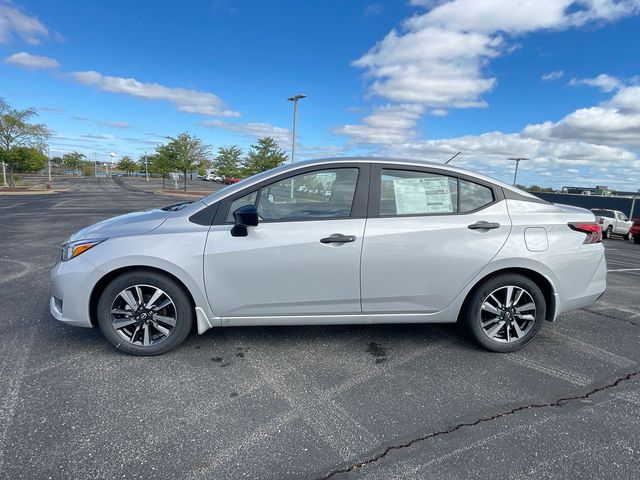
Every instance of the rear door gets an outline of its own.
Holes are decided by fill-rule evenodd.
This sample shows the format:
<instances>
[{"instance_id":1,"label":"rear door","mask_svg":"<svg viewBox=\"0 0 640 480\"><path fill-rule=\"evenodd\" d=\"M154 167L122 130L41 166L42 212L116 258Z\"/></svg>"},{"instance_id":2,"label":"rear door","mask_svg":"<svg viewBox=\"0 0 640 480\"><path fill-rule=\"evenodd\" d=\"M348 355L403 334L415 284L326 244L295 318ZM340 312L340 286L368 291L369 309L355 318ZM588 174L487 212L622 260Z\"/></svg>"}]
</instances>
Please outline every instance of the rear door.
<instances>
[{"instance_id":1,"label":"rear door","mask_svg":"<svg viewBox=\"0 0 640 480\"><path fill-rule=\"evenodd\" d=\"M396 165L374 165L371 172L371 189L361 268L362 286L362 308L365 313L422 312L439 311L448 305L458 294L491 260L500 250L509 235L511 224L501 189L467 177L448 176L427 168L400 168Z\"/></svg>"},{"instance_id":2,"label":"rear door","mask_svg":"<svg viewBox=\"0 0 640 480\"><path fill-rule=\"evenodd\" d=\"M209 232L204 259L204 272L206 291L214 313L218 316L228 317L343 314L360 313L360 258L365 223L369 176L369 164L340 164L333 168L317 167L282 176L235 195L224 201ZM256 204L260 218L259 226L249 228L247 237L235 237L230 234L233 223L232 211L246 204Z\"/></svg>"}]
</instances>

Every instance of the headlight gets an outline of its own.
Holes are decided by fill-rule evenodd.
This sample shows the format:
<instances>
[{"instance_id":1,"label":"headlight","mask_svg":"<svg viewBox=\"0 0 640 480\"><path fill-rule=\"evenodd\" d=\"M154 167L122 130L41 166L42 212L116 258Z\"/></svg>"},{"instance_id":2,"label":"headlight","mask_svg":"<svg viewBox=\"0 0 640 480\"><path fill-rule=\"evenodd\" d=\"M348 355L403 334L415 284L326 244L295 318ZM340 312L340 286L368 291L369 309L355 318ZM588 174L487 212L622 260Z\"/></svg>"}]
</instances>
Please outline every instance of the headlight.
<instances>
[{"instance_id":1,"label":"headlight","mask_svg":"<svg viewBox=\"0 0 640 480\"><path fill-rule=\"evenodd\" d=\"M100 243L106 239L93 239L91 240L80 240L63 244L61 247L62 249L61 260L66 261L71 259L90 249Z\"/></svg>"}]
</instances>

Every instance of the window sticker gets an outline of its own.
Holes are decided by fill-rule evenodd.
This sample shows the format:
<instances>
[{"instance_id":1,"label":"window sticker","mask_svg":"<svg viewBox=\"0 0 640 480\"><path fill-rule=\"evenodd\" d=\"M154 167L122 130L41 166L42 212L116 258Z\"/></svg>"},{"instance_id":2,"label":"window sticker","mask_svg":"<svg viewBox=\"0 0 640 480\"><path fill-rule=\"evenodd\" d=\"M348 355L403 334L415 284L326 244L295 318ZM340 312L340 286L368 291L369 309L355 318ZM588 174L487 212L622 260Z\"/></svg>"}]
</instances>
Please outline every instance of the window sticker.
<instances>
[{"instance_id":1,"label":"window sticker","mask_svg":"<svg viewBox=\"0 0 640 480\"><path fill-rule=\"evenodd\" d=\"M397 214L440 213L452 213L453 209L452 202L449 179L448 177L434 177L430 178L397 178L393 179Z\"/></svg>"}]
</instances>

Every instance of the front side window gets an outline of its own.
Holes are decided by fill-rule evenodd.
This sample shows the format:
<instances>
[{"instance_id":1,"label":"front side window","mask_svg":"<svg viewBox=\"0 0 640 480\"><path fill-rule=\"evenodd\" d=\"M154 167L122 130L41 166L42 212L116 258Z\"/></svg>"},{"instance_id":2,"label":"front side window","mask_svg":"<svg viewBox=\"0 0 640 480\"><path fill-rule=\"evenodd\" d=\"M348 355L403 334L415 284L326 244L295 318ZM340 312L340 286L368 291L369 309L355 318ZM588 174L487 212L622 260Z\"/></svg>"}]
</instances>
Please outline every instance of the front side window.
<instances>
[{"instance_id":1,"label":"front side window","mask_svg":"<svg viewBox=\"0 0 640 480\"><path fill-rule=\"evenodd\" d=\"M251 193L233 201L227 216L227 222L233 221L233 210L248 204L256 205L261 220L268 221L286 221L329 218L344 218L350 216L354 198L358 176L358 168L341 168L316 171L291 177L261 188L259 191Z\"/></svg>"},{"instance_id":2,"label":"front side window","mask_svg":"<svg viewBox=\"0 0 640 480\"><path fill-rule=\"evenodd\" d=\"M448 214L457 212L457 179L443 175L422 172L386 169L382 169L381 178L380 203L380 215L411 215Z\"/></svg>"}]
</instances>

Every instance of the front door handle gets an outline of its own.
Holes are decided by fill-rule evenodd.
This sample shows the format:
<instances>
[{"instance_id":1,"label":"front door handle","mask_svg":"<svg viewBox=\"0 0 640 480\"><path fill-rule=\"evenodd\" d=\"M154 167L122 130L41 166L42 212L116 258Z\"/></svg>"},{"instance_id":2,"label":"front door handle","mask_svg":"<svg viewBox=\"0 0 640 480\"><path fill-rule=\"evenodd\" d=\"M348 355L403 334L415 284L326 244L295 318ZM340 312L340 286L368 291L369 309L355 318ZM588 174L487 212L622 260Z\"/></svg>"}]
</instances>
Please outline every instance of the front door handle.
<instances>
[{"instance_id":1,"label":"front door handle","mask_svg":"<svg viewBox=\"0 0 640 480\"><path fill-rule=\"evenodd\" d=\"M338 233L336 233L321 239L320 242L324 244L333 243L343 243L354 242L357 238L353 235L345 235Z\"/></svg>"},{"instance_id":2,"label":"front door handle","mask_svg":"<svg viewBox=\"0 0 640 480\"><path fill-rule=\"evenodd\" d=\"M468 228L472 230L485 230L496 229L500 227L500 223L494 222L478 221L478 222L468 225Z\"/></svg>"}]
</instances>

